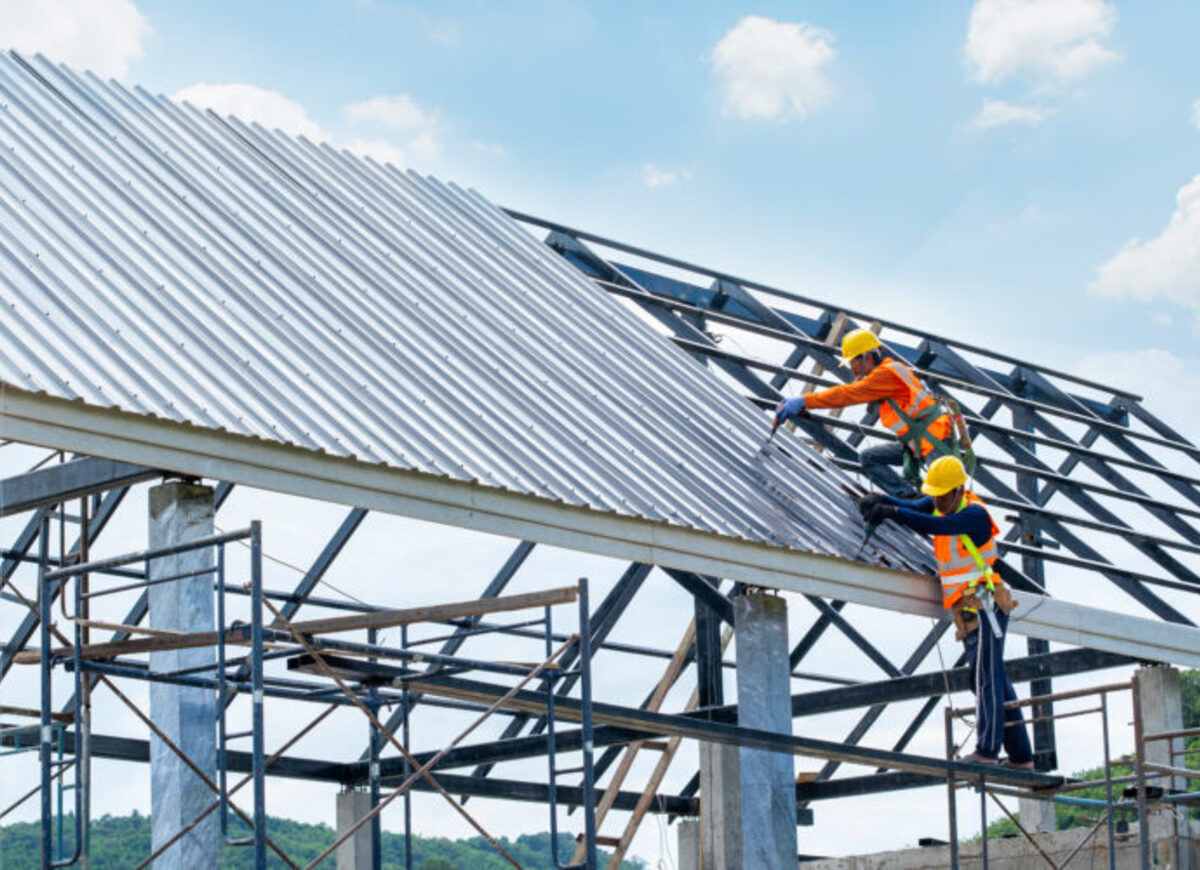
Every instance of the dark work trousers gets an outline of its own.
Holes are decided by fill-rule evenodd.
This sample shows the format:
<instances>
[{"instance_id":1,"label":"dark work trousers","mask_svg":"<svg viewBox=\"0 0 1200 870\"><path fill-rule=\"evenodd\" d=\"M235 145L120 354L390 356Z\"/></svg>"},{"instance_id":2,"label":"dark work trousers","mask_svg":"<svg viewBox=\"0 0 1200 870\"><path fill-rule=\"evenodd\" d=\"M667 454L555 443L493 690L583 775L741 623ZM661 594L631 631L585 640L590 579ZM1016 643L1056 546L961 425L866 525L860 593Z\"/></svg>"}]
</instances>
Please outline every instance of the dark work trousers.
<instances>
[{"instance_id":1,"label":"dark work trousers","mask_svg":"<svg viewBox=\"0 0 1200 870\"><path fill-rule=\"evenodd\" d=\"M903 466L904 447L898 440L860 450L859 456L864 474L889 495L908 500L919 498L919 493L899 474L893 468Z\"/></svg>"},{"instance_id":2,"label":"dark work trousers","mask_svg":"<svg viewBox=\"0 0 1200 870\"><path fill-rule=\"evenodd\" d=\"M997 608L994 614L1001 629L1001 637L996 638L986 614L979 613L979 627L964 639L967 664L973 674L972 689L976 697L976 716L977 754L997 759L1002 745L1012 763L1019 764L1031 761L1034 754L1020 708L1004 710L1005 702L1017 700L1017 695L1007 675L1004 662L1004 643L1008 622L1008 615ZM1002 727L1007 722L1019 722L1023 724Z\"/></svg>"}]
</instances>

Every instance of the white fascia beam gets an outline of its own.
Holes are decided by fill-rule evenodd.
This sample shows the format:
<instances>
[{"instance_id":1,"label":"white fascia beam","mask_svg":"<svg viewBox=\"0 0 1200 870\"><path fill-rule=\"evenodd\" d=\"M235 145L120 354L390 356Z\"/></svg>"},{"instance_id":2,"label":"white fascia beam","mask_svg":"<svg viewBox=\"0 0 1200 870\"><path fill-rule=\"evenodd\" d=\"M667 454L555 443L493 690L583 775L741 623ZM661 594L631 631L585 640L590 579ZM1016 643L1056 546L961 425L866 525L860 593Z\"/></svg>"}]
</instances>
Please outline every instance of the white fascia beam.
<instances>
[{"instance_id":1,"label":"white fascia beam","mask_svg":"<svg viewBox=\"0 0 1200 870\"><path fill-rule=\"evenodd\" d=\"M548 544L552 546L738 580L749 584L823 596L888 610L937 618L943 616L937 585L931 578L828 556L800 552L654 521L583 508L490 487L324 454L301 448L34 394L7 386L0 394L0 437L264 489ZM1023 593L1010 630L1031 637L1187 666L1200 666L1200 630Z\"/></svg>"}]
</instances>

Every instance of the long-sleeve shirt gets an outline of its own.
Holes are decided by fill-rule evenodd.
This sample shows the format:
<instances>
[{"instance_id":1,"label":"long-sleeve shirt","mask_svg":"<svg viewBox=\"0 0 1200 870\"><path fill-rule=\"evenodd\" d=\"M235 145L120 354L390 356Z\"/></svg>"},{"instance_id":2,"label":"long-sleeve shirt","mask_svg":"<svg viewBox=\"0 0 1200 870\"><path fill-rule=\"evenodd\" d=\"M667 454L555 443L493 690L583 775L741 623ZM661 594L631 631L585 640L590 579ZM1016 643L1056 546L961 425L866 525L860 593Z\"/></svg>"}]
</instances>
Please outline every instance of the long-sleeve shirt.
<instances>
[{"instance_id":1,"label":"long-sleeve shirt","mask_svg":"<svg viewBox=\"0 0 1200 870\"><path fill-rule=\"evenodd\" d=\"M806 409L830 409L868 403L892 397L902 408L907 404L909 389L890 366L880 364L875 367L872 371L862 378L849 383L811 392L804 396L804 405Z\"/></svg>"},{"instance_id":2,"label":"long-sleeve shirt","mask_svg":"<svg viewBox=\"0 0 1200 870\"><path fill-rule=\"evenodd\" d=\"M885 500L899 509L894 519L901 524L924 534L954 536L966 533L979 549L986 545L991 536L992 521L983 505L972 504L955 513L939 516L933 514L934 506L933 499L927 496L911 501L885 495Z\"/></svg>"}]
</instances>

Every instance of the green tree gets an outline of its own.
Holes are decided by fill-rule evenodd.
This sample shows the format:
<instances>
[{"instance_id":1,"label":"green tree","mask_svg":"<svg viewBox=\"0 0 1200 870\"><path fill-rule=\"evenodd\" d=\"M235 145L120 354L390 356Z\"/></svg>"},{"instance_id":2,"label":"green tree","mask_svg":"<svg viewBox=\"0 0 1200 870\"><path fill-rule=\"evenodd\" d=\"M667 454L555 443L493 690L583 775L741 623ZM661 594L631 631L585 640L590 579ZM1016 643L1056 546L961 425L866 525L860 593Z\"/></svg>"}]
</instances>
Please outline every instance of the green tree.
<instances>
[{"instance_id":1,"label":"green tree","mask_svg":"<svg viewBox=\"0 0 1200 870\"><path fill-rule=\"evenodd\" d=\"M91 828L91 866L96 870L128 870L150 854L150 817L136 813L123 817L107 815L94 819ZM481 837L456 840L412 836L413 864L419 870L506 870L511 866ZM268 818L267 829L270 838L292 860L303 867L335 841L335 831L325 824L311 825L280 818ZM37 821L0 826L0 870L39 870L42 826ZM548 832L500 839L502 846L527 870L553 870ZM385 870L401 870L405 865L403 835L384 832L380 846ZM252 848L225 846L220 849L218 870L250 870L253 866ZM559 855L564 861L572 854L575 840L566 833L559 835ZM64 850L71 852L73 819L69 816L63 818ZM235 818L229 826L231 838L248 837L250 830ZM645 863L635 857L622 862L622 870L643 870ZM272 852L268 852L268 868L286 868L284 862ZM608 857L601 851L602 861Z\"/></svg>"}]
</instances>

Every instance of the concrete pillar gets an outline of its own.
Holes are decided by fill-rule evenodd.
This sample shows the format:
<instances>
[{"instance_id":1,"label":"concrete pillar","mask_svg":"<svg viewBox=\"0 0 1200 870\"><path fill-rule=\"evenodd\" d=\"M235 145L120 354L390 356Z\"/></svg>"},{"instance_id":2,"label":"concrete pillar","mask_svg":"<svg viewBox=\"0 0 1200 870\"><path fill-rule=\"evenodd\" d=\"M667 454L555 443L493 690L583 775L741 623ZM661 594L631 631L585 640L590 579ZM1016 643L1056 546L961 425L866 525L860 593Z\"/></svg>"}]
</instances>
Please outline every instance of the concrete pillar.
<instances>
[{"instance_id":1,"label":"concrete pillar","mask_svg":"<svg viewBox=\"0 0 1200 870\"><path fill-rule=\"evenodd\" d=\"M1182 729L1183 725L1180 674L1176 668L1163 666L1137 668L1135 674L1139 691L1141 727L1143 735ZM1186 854L1175 855L1176 817L1170 809L1148 812L1152 858L1154 866L1189 866ZM1171 760L1171 750L1183 750L1183 740L1177 738L1171 741L1159 740L1146 743L1143 750L1147 762L1183 767L1185 762L1182 756ZM1178 777L1148 779L1148 785L1164 788L1185 789L1186 781ZM1186 848L1186 841L1180 844Z\"/></svg>"},{"instance_id":2,"label":"concrete pillar","mask_svg":"<svg viewBox=\"0 0 1200 870\"><path fill-rule=\"evenodd\" d=\"M678 870L701 870L700 829L700 822L696 819L681 819L677 823L677 845L678 859L676 863Z\"/></svg>"},{"instance_id":3,"label":"concrete pillar","mask_svg":"<svg viewBox=\"0 0 1200 870\"><path fill-rule=\"evenodd\" d=\"M337 870L372 870L371 825L366 823L337 848ZM371 810L371 794L367 791L349 790L337 794L336 814L337 836L340 836Z\"/></svg>"},{"instance_id":4,"label":"concrete pillar","mask_svg":"<svg viewBox=\"0 0 1200 870\"><path fill-rule=\"evenodd\" d=\"M792 734L789 655L786 600L776 595L751 591L734 599L737 654L738 720L741 726L787 734ZM797 863L797 817L794 758L791 754L743 748L740 754L742 805L742 843L744 866L764 870L795 870Z\"/></svg>"},{"instance_id":5,"label":"concrete pillar","mask_svg":"<svg viewBox=\"0 0 1200 870\"><path fill-rule=\"evenodd\" d=\"M1050 833L1056 831L1056 817L1053 803L1029 798L1019 798L1019 817L1022 827L1031 834L1042 833Z\"/></svg>"},{"instance_id":6,"label":"concrete pillar","mask_svg":"<svg viewBox=\"0 0 1200 870\"><path fill-rule=\"evenodd\" d=\"M212 690L150 682L150 716L158 727L212 782L216 780L215 714L217 709L215 694ZM216 795L166 744L152 734L150 740L152 787L152 844L156 849L205 811ZM149 548L170 546L213 534L214 501L212 487L173 481L153 488L149 492ZM210 631L215 628L213 573L149 586L149 623L152 628L185 632ZM155 870L187 870L217 866L218 815L211 814L154 862ZM152 560L149 565L150 580L214 567L212 548ZM211 646L150 653L149 668L158 673L215 662L215 649Z\"/></svg>"},{"instance_id":7,"label":"concrete pillar","mask_svg":"<svg viewBox=\"0 0 1200 870\"><path fill-rule=\"evenodd\" d=\"M699 745L700 754L701 808L701 835L702 867L706 870L735 870L744 866L742 859L742 816L739 747L702 741Z\"/></svg>"}]
</instances>

